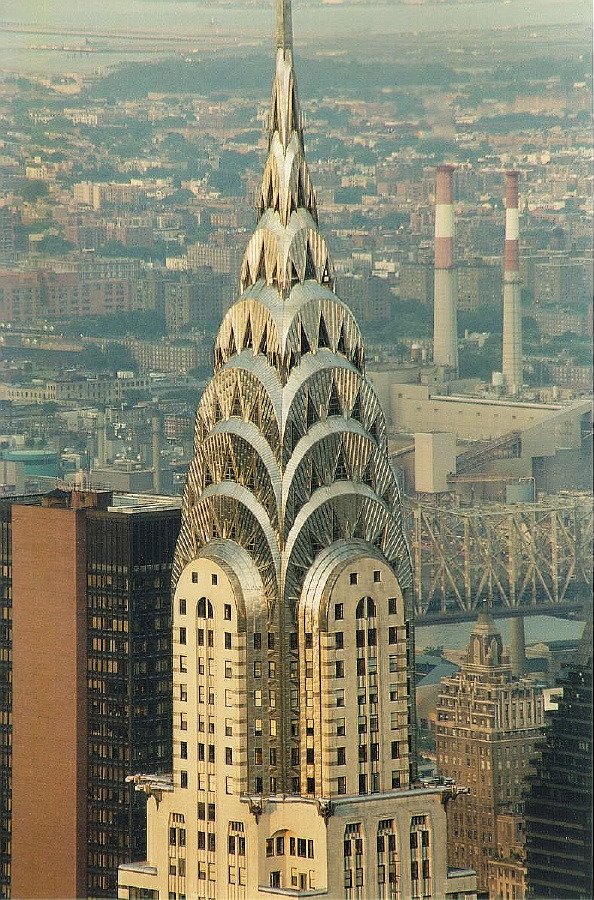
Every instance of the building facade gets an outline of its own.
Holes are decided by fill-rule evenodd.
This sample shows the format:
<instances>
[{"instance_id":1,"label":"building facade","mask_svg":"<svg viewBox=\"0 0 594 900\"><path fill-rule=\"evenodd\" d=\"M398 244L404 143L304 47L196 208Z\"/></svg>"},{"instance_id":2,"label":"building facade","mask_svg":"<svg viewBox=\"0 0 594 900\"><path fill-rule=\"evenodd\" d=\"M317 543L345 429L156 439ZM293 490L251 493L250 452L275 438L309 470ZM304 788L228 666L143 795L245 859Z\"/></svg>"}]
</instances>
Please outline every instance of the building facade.
<instances>
[{"instance_id":1,"label":"building facade","mask_svg":"<svg viewBox=\"0 0 594 900\"><path fill-rule=\"evenodd\" d=\"M472 633L466 657L458 673L443 680L437 706L436 725L437 764L439 773L469 788L469 792L448 808L448 859L455 865L470 866L476 870L478 891L489 891L489 859L499 860L499 868L492 871L492 884L501 886L502 879L509 887L516 877L510 874L523 855L523 788L544 723L544 703L542 691L525 678L513 678L508 656L503 647L501 636L489 614L481 612ZM516 883L517 900L524 896L525 885ZM507 897L506 891L494 893L494 897ZM511 870L506 873L501 871L502 866Z\"/></svg>"},{"instance_id":2,"label":"building facade","mask_svg":"<svg viewBox=\"0 0 594 900\"><path fill-rule=\"evenodd\" d=\"M173 775L168 779L137 776L137 789L149 793L147 862L120 867L119 898L235 898L303 894L349 898L474 896L473 872L447 873L445 857L445 805L456 789L425 789L415 782L414 636L410 562L403 532L398 488L388 460L385 422L376 396L365 376L363 347L356 321L335 294L333 266L317 223L316 202L306 162L293 62L289 1L278 0L276 66L269 123L269 150L259 200L259 221L242 261L239 298L225 316L215 341L215 372L197 408L194 457L189 469L173 572Z\"/></svg>"},{"instance_id":3,"label":"building facade","mask_svg":"<svg viewBox=\"0 0 594 900\"><path fill-rule=\"evenodd\" d=\"M531 779L526 799L526 843L528 895L533 898L588 898L592 896L592 762L592 628L590 619L576 662L567 668L557 683L562 692L557 709L550 711L535 773Z\"/></svg>"},{"instance_id":4,"label":"building facade","mask_svg":"<svg viewBox=\"0 0 594 900\"><path fill-rule=\"evenodd\" d=\"M171 558L179 526L179 507L171 500L75 491L55 491L49 494L2 504L3 625L2 646L2 897L114 897L119 863L145 856L145 804L125 780L132 768L161 772L171 768Z\"/></svg>"}]
</instances>

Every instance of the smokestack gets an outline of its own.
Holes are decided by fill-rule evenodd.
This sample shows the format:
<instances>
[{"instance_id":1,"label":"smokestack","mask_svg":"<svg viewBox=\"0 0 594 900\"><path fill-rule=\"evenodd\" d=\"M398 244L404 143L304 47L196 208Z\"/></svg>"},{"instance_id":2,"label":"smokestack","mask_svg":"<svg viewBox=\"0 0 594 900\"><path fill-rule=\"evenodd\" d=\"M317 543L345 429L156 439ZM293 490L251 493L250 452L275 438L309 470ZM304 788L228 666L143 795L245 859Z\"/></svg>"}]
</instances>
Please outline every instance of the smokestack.
<instances>
[{"instance_id":1,"label":"smokestack","mask_svg":"<svg viewBox=\"0 0 594 900\"><path fill-rule=\"evenodd\" d=\"M434 364L449 368L456 375L458 370L457 323L457 289L454 262L453 165L441 165L436 169L435 242L434 309Z\"/></svg>"},{"instance_id":2,"label":"smokestack","mask_svg":"<svg viewBox=\"0 0 594 900\"><path fill-rule=\"evenodd\" d=\"M105 465L106 461L106 418L104 413L99 413L97 416L97 461L99 466Z\"/></svg>"},{"instance_id":3,"label":"smokestack","mask_svg":"<svg viewBox=\"0 0 594 900\"><path fill-rule=\"evenodd\" d=\"M159 416L152 417L152 452L153 474L153 489L155 494L160 494L162 489L161 482L161 441L160 437L161 425Z\"/></svg>"},{"instance_id":4,"label":"smokestack","mask_svg":"<svg viewBox=\"0 0 594 900\"><path fill-rule=\"evenodd\" d=\"M505 172L505 236L504 259L503 316L503 360L502 369L508 393L514 394L521 390L523 379L522 354L522 318L519 261L519 221L518 198L518 171Z\"/></svg>"}]
</instances>

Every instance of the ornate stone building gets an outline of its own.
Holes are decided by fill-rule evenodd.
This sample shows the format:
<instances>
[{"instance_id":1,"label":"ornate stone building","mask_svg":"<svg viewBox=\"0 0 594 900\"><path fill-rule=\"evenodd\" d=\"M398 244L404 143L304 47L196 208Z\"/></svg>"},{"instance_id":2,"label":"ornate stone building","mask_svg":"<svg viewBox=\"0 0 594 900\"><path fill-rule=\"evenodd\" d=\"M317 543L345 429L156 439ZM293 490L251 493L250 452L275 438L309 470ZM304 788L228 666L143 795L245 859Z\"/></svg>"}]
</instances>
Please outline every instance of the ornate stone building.
<instances>
[{"instance_id":1,"label":"ornate stone building","mask_svg":"<svg viewBox=\"0 0 594 900\"><path fill-rule=\"evenodd\" d=\"M439 773L470 789L448 808L448 859L453 865L470 866L477 871L477 888L495 897L512 897L512 885L516 899L521 900L525 891L523 796L525 778L530 771L536 743L542 735L544 720L544 703L542 691L526 678L515 678L499 632L489 613L481 613L472 632L466 656L459 672L443 681L437 707L436 736L437 765Z\"/></svg>"},{"instance_id":2,"label":"ornate stone building","mask_svg":"<svg viewBox=\"0 0 594 900\"><path fill-rule=\"evenodd\" d=\"M333 265L318 223L315 197L306 162L293 61L289 0L277 0L277 54L268 131L269 148L259 200L259 219L242 261L239 297L224 318L216 339L214 374L197 408L194 457L190 466L174 565L174 763L172 780L137 776L137 786L148 793L148 862L120 868L120 898L252 898L272 893L358 898L473 896L473 873L447 874L445 858L445 804L455 790L415 788L412 572L402 526L398 487L388 459L385 422L376 396L365 375L362 337L351 313L334 293Z\"/></svg>"}]
</instances>

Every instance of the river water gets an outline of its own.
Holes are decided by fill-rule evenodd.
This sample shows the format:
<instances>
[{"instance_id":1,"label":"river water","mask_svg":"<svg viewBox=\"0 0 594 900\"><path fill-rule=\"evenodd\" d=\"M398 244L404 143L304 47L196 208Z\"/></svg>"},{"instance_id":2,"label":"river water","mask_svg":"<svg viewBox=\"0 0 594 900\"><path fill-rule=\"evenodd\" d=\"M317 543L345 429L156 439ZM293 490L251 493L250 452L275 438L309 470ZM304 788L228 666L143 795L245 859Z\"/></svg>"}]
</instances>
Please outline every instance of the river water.
<instances>
[{"instance_id":1,"label":"river water","mask_svg":"<svg viewBox=\"0 0 594 900\"><path fill-rule=\"evenodd\" d=\"M90 71L99 66L106 67L125 60L154 58L175 51L175 45L135 48L133 43L114 52L76 54L69 50L31 49L36 47L81 45L85 38L60 33L60 29L87 31L94 46L101 47L101 40L92 38L92 31L152 31L156 37L165 37L173 31L188 38L188 50L193 37L203 45L205 38L265 41L273 35L273 1L263 0L258 5L238 7L177 0L24 0L16 4L0 0L0 71L27 72ZM587 0L485 0L480 3L467 2L411 5L371 3L351 6L338 3L295 5L294 22L299 44L331 49L331 41L364 36L367 41L375 34L384 36L403 33L457 32L475 30L537 28L555 26L559 31L576 25L590 28L592 11ZM18 28L48 29L52 34L20 33Z\"/></svg>"},{"instance_id":2,"label":"river water","mask_svg":"<svg viewBox=\"0 0 594 900\"><path fill-rule=\"evenodd\" d=\"M576 620L569 620L545 616L528 616L524 618L526 645L552 640L576 640L581 637L584 627L584 623ZM460 649L466 647L475 622L466 622L449 625L438 625L415 628L417 652L427 647L442 646L449 649ZM496 619L496 625L501 632L504 645L509 646L509 620L503 619Z\"/></svg>"}]
</instances>

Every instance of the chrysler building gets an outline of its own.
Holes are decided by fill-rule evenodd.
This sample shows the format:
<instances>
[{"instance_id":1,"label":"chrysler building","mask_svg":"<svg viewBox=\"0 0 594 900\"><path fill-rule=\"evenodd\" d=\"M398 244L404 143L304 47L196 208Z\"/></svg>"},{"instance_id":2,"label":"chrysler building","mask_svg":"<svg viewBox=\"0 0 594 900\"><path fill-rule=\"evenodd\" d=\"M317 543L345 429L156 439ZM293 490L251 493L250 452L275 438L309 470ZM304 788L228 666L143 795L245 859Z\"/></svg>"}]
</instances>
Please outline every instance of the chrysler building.
<instances>
[{"instance_id":1,"label":"chrysler building","mask_svg":"<svg viewBox=\"0 0 594 900\"><path fill-rule=\"evenodd\" d=\"M415 780L414 630L411 566L403 530L399 490L388 457L385 419L366 374L361 333L350 311L336 295L333 264L318 222L316 200L305 156L293 54L290 0L276 0L276 62L268 127L268 150L258 202L258 221L243 258L237 300L224 317L214 345L214 373L198 405L193 459L189 468L173 570L173 777L134 776L138 789L148 793L147 861L120 867L119 898L243 900L275 895L367 898L473 897L475 878L469 871L446 872L446 806L456 789L421 787Z\"/></svg>"}]
</instances>

